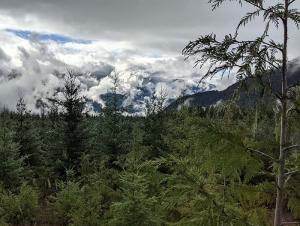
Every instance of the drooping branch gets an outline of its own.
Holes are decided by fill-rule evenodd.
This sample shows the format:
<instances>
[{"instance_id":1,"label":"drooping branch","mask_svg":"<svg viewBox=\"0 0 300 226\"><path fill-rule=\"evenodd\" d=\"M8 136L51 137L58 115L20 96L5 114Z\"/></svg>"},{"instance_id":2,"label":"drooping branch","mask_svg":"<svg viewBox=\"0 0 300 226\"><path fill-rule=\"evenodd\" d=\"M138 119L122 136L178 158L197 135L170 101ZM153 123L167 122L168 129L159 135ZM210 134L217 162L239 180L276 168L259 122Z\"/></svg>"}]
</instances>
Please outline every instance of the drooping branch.
<instances>
[{"instance_id":1,"label":"drooping branch","mask_svg":"<svg viewBox=\"0 0 300 226\"><path fill-rule=\"evenodd\" d=\"M267 10L263 7L262 0L236 0L241 6L243 2L243 1L250 4L251 5L262 10ZM221 6L226 0L211 0L208 2L212 4L212 9L214 10Z\"/></svg>"},{"instance_id":2,"label":"drooping branch","mask_svg":"<svg viewBox=\"0 0 300 226\"><path fill-rule=\"evenodd\" d=\"M276 161L272 156L258 150L257 150L251 148L247 148L248 151L256 153L262 156L266 157L274 162Z\"/></svg>"},{"instance_id":3,"label":"drooping branch","mask_svg":"<svg viewBox=\"0 0 300 226\"><path fill-rule=\"evenodd\" d=\"M264 39L261 39L260 43L261 41L261 45L262 44L270 48L270 49L272 48L277 50L281 52L283 51L282 45L280 44L275 43L275 41L273 40L268 41L270 42L264 41ZM249 40L241 41L237 39L235 39L235 42L240 44L245 43L253 44L257 43L257 40Z\"/></svg>"},{"instance_id":4,"label":"drooping branch","mask_svg":"<svg viewBox=\"0 0 300 226\"><path fill-rule=\"evenodd\" d=\"M225 36L224 40L218 41L215 34L212 34L203 36L196 40L189 43L183 50L183 55L186 56L186 59L192 56L200 56L200 58L195 61L195 66L201 66L199 67L208 66L207 72L205 74L202 79L215 75L220 72L223 74L227 71L229 72L235 69L237 70L237 76L244 77L253 77L269 69L279 69L281 66L281 62L276 59L277 52L282 50L281 46L272 41L266 42L264 36L258 38L252 41L241 41L237 39L237 37L230 35Z\"/></svg>"}]
</instances>

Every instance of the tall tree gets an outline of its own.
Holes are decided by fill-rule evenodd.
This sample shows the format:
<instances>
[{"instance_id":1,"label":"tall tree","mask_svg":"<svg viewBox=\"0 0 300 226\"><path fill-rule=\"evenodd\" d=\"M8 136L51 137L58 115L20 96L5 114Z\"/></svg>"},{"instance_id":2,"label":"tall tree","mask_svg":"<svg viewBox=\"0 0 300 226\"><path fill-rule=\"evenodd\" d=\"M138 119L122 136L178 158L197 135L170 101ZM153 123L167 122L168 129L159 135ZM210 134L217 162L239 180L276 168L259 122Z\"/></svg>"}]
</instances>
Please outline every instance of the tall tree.
<instances>
[{"instance_id":1,"label":"tall tree","mask_svg":"<svg viewBox=\"0 0 300 226\"><path fill-rule=\"evenodd\" d=\"M160 156L165 148L164 145L163 135L166 133L166 113L164 109L166 103L167 93L161 88L159 92L154 94L150 97L146 103L146 110L145 108L146 116L144 126L145 133L144 138L144 144L149 147L149 152L148 157L152 158L156 158Z\"/></svg>"},{"instance_id":2,"label":"tall tree","mask_svg":"<svg viewBox=\"0 0 300 226\"><path fill-rule=\"evenodd\" d=\"M284 204L283 199L285 192L286 179L297 171L287 172L286 162L289 155L300 148L300 145L289 145L288 132L288 104L289 100L288 93L289 88L287 80L288 64L288 37L289 31L288 26L292 21L298 28L300 24L300 14L298 10L292 7L296 0L283 0L271 2L266 0L235 0L241 5L248 4L254 8L254 11L248 13L239 21L235 34L226 35L224 39L219 42L215 34L205 35L196 40L189 43L182 52L187 57L200 55L201 57L196 60L196 65L208 66L208 72L201 78L204 79L219 74L230 73L234 71L241 80L247 77L254 77L259 79L265 87L270 88L275 96L279 99L281 107L279 158L269 156L279 166L275 169L277 177L276 184L277 190L276 205L274 217L274 226L284 225L283 212ZM246 25L255 18L261 16L264 22L265 28L262 34L254 40L239 40L239 34L240 28ZM277 93L264 77L267 71L277 70L281 71L281 91ZM278 43L271 39L269 30L272 24L277 28L282 27L282 42ZM210 0L213 10L230 0Z\"/></svg>"},{"instance_id":3,"label":"tall tree","mask_svg":"<svg viewBox=\"0 0 300 226\"><path fill-rule=\"evenodd\" d=\"M20 184L23 168L23 159L20 155L20 148L18 144L14 140L14 133L12 128L8 125L10 121L5 113L1 113L1 119L0 117L1 122L0 131L0 180L2 185L6 188L15 188Z\"/></svg>"},{"instance_id":4,"label":"tall tree","mask_svg":"<svg viewBox=\"0 0 300 226\"><path fill-rule=\"evenodd\" d=\"M125 154L123 145L124 146L128 139L129 134L127 130L128 130L128 126L127 122L125 118L122 114L124 113L123 100L123 95L119 92L120 86L120 80L119 75L116 71L112 71L109 76L112 82L112 87L110 88L106 98L106 105L103 110L103 114L101 118L101 124L99 134L99 138L104 145L105 151L109 158L109 165L114 168L120 169L119 162L119 158L124 154Z\"/></svg>"},{"instance_id":5,"label":"tall tree","mask_svg":"<svg viewBox=\"0 0 300 226\"><path fill-rule=\"evenodd\" d=\"M66 156L67 160L66 165L66 169L70 169L74 168L75 171L77 171L80 164L80 160L81 156L84 151L84 140L85 136L84 133L84 129L82 128L84 116L85 102L84 98L81 94L80 85L77 79L78 76L79 75L69 70L64 76L65 77L64 86L62 90L61 95L55 98L50 98L49 100L59 106L63 112L64 132L64 144L66 152Z\"/></svg>"},{"instance_id":6,"label":"tall tree","mask_svg":"<svg viewBox=\"0 0 300 226\"><path fill-rule=\"evenodd\" d=\"M27 108L24 98L20 97L16 106L17 112L17 121L15 131L16 129L15 138L15 142L19 143L20 149L20 156L24 157L24 161L26 168L27 175L29 178L34 179L41 173L43 168L44 154L42 147L41 138L36 127L34 125L34 121L32 116L30 116L30 112Z\"/></svg>"},{"instance_id":7,"label":"tall tree","mask_svg":"<svg viewBox=\"0 0 300 226\"><path fill-rule=\"evenodd\" d=\"M47 167L49 175L50 180L55 182L65 177L66 170L65 170L67 159L64 141L64 136L61 135L64 134L64 128L62 116L58 111L58 106L54 103L52 103L47 116L47 120L48 124L46 128L44 128L46 132L45 133L43 141L47 151L46 155L47 161Z\"/></svg>"}]
</instances>

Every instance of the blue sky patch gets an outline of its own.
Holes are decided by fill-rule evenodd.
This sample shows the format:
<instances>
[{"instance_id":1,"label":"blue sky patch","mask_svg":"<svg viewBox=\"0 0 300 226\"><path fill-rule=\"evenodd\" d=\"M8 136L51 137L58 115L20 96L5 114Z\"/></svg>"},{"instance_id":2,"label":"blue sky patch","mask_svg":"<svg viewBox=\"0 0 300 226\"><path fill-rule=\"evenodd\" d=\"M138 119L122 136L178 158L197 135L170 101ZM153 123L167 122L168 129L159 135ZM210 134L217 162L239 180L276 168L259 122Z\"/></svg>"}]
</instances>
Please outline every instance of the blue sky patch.
<instances>
[{"instance_id":1,"label":"blue sky patch","mask_svg":"<svg viewBox=\"0 0 300 226\"><path fill-rule=\"evenodd\" d=\"M6 31L14 34L19 37L24 39L29 40L33 37L37 38L38 40L43 42L52 41L63 44L68 43L89 44L93 42L91 40L79 39L74 38L67 36L57 34L39 33L26 30L6 29Z\"/></svg>"}]
</instances>

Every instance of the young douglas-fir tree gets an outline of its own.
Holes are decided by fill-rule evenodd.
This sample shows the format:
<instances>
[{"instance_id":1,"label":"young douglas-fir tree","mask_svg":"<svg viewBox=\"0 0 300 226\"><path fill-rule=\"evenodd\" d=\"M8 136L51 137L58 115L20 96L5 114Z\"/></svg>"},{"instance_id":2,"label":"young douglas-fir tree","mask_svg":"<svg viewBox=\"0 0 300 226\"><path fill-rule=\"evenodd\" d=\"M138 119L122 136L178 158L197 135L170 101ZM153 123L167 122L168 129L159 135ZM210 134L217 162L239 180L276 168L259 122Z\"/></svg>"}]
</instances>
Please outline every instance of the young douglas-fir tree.
<instances>
[{"instance_id":1,"label":"young douglas-fir tree","mask_svg":"<svg viewBox=\"0 0 300 226\"><path fill-rule=\"evenodd\" d=\"M85 136L83 126L85 104L85 100L81 93L80 85L77 78L80 75L72 71L67 71L67 73L63 75L65 79L61 94L61 98L49 98L49 101L62 109L63 113L63 124L65 153L67 160L65 166L66 169L72 169L77 172L80 164L80 160L81 156L85 150L84 143L85 145Z\"/></svg>"},{"instance_id":2,"label":"young douglas-fir tree","mask_svg":"<svg viewBox=\"0 0 300 226\"><path fill-rule=\"evenodd\" d=\"M286 165L287 158L294 152L300 149L300 145L290 145L288 137L288 103L289 99L288 94L289 89L287 80L288 62L288 44L289 24L294 23L299 29L300 21L300 13L294 6L296 0L283 0L277 1L261 0L234 0L242 6L247 4L254 8L253 12L248 12L240 21L237 27L235 34L226 35L223 40L218 41L215 34L202 36L196 40L191 42L184 48L183 53L186 57L195 56L201 56L195 61L196 65L205 66L209 66L207 72L202 78L203 79L219 74L229 73L234 70L239 78L254 77L259 79L265 86L273 91L273 94L279 99L281 107L279 156L278 158L270 157L276 163L278 163L278 167L274 169L277 178L276 183L277 186L276 205L274 217L274 226L281 226L289 223L284 221L282 214L284 206L283 197L285 193L285 187L288 177L299 171L292 171L288 172ZM241 27L245 26L254 19L261 16L263 19L265 28L262 34L254 40L239 40L239 31ZM267 72L278 69L281 73L281 91L279 92L273 89L271 85L265 82L266 81L263 77ZM270 38L270 29L272 25L276 28L282 28L282 42L278 43ZM226 2L233 1L233 0L209 0L214 10ZM265 154L259 151L255 151L258 153Z\"/></svg>"},{"instance_id":3,"label":"young douglas-fir tree","mask_svg":"<svg viewBox=\"0 0 300 226\"><path fill-rule=\"evenodd\" d=\"M9 128L8 123L9 125L9 120L5 113L1 113L0 116L0 180L1 185L5 188L12 188L14 189L20 185L22 176L23 168L23 159L20 155L20 148L18 144L14 140L14 134L12 128Z\"/></svg>"}]
</instances>

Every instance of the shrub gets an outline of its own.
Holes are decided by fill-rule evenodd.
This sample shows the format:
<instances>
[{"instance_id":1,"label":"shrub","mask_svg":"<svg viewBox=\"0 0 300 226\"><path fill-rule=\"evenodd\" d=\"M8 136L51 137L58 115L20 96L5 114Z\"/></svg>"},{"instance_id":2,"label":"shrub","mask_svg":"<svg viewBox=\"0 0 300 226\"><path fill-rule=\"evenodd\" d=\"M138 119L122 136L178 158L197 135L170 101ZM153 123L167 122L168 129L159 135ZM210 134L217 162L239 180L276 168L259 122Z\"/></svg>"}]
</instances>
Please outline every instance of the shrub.
<instances>
[{"instance_id":1,"label":"shrub","mask_svg":"<svg viewBox=\"0 0 300 226\"><path fill-rule=\"evenodd\" d=\"M156 197L150 197L147 194L149 185L147 181L144 176L137 173L125 173L121 178L121 188L123 196L121 200L112 204L111 211L111 215L112 217L109 223L110 226L156 226L161 225L160 223L161 219L157 211L157 201Z\"/></svg>"},{"instance_id":2,"label":"shrub","mask_svg":"<svg viewBox=\"0 0 300 226\"><path fill-rule=\"evenodd\" d=\"M115 193L111 191L108 187L103 184L102 181L97 178L93 178L87 185L81 187L79 183L73 182L68 182L60 186L61 190L53 197L54 201L52 205L53 219L55 219L55 223L60 225L81 226L98 226L103 225L104 217L105 213L109 208L113 198L114 200Z\"/></svg>"},{"instance_id":3,"label":"shrub","mask_svg":"<svg viewBox=\"0 0 300 226\"><path fill-rule=\"evenodd\" d=\"M3 188L0 193L0 219L1 225L6 223L11 224L27 224L27 223L31 224L35 222L38 214L39 205L38 204L38 193L31 187L23 183L18 194L14 194L6 191Z\"/></svg>"},{"instance_id":4,"label":"shrub","mask_svg":"<svg viewBox=\"0 0 300 226\"><path fill-rule=\"evenodd\" d=\"M56 223L60 225L69 225L72 221L73 216L74 214L84 204L80 188L79 183L73 182L68 182L65 184L61 184L60 187L61 190L53 197L54 201L53 206L52 206L55 222L53 223Z\"/></svg>"}]
</instances>

